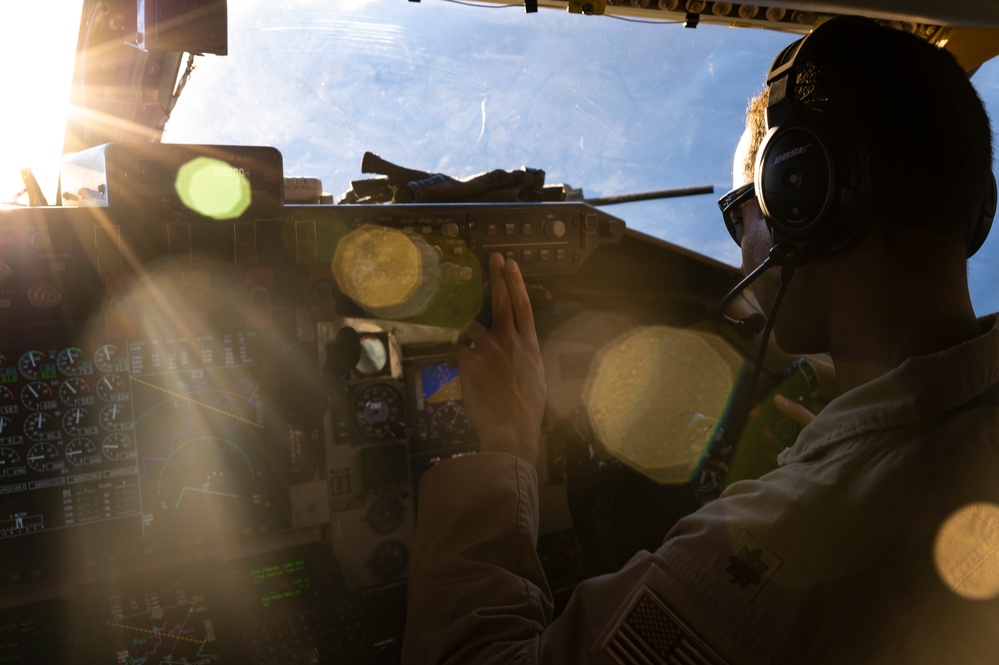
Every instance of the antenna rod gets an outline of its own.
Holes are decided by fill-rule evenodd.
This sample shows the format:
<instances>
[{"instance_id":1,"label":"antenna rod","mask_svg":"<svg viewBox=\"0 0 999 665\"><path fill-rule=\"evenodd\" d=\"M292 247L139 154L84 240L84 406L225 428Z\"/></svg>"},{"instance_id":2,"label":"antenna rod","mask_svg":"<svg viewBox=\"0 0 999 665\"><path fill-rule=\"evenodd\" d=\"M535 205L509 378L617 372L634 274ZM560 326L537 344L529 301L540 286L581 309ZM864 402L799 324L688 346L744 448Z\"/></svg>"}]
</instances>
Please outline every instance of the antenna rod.
<instances>
[{"instance_id":1,"label":"antenna rod","mask_svg":"<svg viewBox=\"0 0 999 665\"><path fill-rule=\"evenodd\" d=\"M639 201L707 194L714 193L714 185L693 187L672 189L604 197L592 198L583 198L584 202L594 206L611 205Z\"/></svg>"}]
</instances>

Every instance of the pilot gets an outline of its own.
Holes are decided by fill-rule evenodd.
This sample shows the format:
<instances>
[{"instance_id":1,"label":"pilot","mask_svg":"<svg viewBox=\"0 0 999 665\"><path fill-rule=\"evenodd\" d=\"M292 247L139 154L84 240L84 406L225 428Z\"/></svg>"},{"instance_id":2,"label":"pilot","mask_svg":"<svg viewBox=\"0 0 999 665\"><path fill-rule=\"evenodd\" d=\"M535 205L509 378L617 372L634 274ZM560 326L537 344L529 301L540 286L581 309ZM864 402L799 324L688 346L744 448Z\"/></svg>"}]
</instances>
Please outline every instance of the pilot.
<instances>
[{"instance_id":1,"label":"pilot","mask_svg":"<svg viewBox=\"0 0 999 665\"><path fill-rule=\"evenodd\" d=\"M736 189L720 202L730 231L742 247L744 272L759 275L750 288L774 326L775 341L788 353L830 352L842 392L807 425L774 470L759 478L734 482L721 496L678 522L655 552L641 551L618 572L584 581L554 622L551 595L535 549L539 517L537 471L546 390L538 340L522 276L516 263L491 256L494 320L490 329L474 325L450 356L461 370L465 403L481 441L481 454L445 461L423 477L410 580L404 662L423 663L995 663L999 649L999 333L996 315L976 319L967 289L966 258L986 235L995 207L990 124L978 96L951 55L914 36L860 19L832 19L776 57L764 95L750 106L749 120L735 160Z\"/></svg>"}]
</instances>

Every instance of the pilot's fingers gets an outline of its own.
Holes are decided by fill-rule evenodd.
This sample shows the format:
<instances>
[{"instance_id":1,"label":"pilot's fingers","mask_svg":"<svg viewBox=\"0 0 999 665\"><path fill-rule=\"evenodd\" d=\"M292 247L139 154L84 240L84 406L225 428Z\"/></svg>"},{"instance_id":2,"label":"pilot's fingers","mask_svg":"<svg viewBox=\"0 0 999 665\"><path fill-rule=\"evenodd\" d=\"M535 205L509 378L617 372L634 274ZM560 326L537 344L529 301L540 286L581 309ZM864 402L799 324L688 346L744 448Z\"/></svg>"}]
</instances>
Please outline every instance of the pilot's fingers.
<instances>
[{"instance_id":1,"label":"pilot's fingers","mask_svg":"<svg viewBox=\"0 0 999 665\"><path fill-rule=\"evenodd\" d=\"M470 346L459 341L459 342L452 345L447 354L446 361L449 366L454 368L459 367L462 365L472 352Z\"/></svg>"},{"instance_id":2,"label":"pilot's fingers","mask_svg":"<svg viewBox=\"0 0 999 665\"><path fill-rule=\"evenodd\" d=\"M782 414L801 427L804 427L813 421L816 416L806 406L796 401L779 394L774 396L774 403L776 407Z\"/></svg>"},{"instance_id":3,"label":"pilot's fingers","mask_svg":"<svg viewBox=\"0 0 999 665\"><path fill-rule=\"evenodd\" d=\"M478 321L472 321L458 337L457 343L465 346L474 347L476 341L482 337L487 332L487 328Z\"/></svg>"},{"instance_id":4,"label":"pilot's fingers","mask_svg":"<svg viewBox=\"0 0 999 665\"><path fill-rule=\"evenodd\" d=\"M489 257L490 284L492 295L492 330L504 332L511 332L515 330L516 323L511 305L510 293L506 278L506 261L502 254L492 253Z\"/></svg>"},{"instance_id":5,"label":"pilot's fingers","mask_svg":"<svg viewBox=\"0 0 999 665\"><path fill-rule=\"evenodd\" d=\"M511 300L515 325L520 335L535 336L533 312L522 273L516 261L511 260L506 262L505 269L505 275L509 296Z\"/></svg>"},{"instance_id":6,"label":"pilot's fingers","mask_svg":"<svg viewBox=\"0 0 999 665\"><path fill-rule=\"evenodd\" d=\"M470 353L476 346L476 340L483 340L484 336L488 335L488 329L477 321L473 321L459 335L456 341L449 350L445 361L452 367L459 367L461 363L469 357Z\"/></svg>"}]
</instances>

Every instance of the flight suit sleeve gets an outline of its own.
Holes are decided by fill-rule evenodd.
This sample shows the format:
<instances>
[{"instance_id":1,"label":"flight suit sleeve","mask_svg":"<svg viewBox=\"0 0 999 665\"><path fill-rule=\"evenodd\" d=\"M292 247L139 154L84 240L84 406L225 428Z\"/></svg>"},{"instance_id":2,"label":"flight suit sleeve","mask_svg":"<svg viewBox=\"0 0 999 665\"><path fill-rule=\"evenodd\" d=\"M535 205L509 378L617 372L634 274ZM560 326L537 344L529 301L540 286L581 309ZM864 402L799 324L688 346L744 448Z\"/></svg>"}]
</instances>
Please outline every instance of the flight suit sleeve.
<instances>
[{"instance_id":1,"label":"flight suit sleeve","mask_svg":"<svg viewBox=\"0 0 999 665\"><path fill-rule=\"evenodd\" d=\"M404 664L536 662L541 633L551 621L553 602L536 549L538 534L538 496L536 471L527 462L509 454L483 453L445 461L422 476L418 507L419 513L409 580L408 616L403 645Z\"/></svg>"},{"instance_id":2,"label":"flight suit sleeve","mask_svg":"<svg viewBox=\"0 0 999 665\"><path fill-rule=\"evenodd\" d=\"M552 600L536 549L538 533L537 475L533 467L513 455L481 454L450 460L427 472L421 480L418 522L409 581L408 615L403 647L403 662L409 665L446 663L504 665L513 663L555 665L666 663L682 657L706 665L751 661L719 658L715 641L726 641L714 633L711 645L702 641L690 620L692 606L684 591L671 580L658 553L640 552L618 572L590 579L579 584L561 617L552 623ZM711 621L703 612L694 611L695 623ZM676 612L679 599L686 612Z\"/></svg>"}]
</instances>

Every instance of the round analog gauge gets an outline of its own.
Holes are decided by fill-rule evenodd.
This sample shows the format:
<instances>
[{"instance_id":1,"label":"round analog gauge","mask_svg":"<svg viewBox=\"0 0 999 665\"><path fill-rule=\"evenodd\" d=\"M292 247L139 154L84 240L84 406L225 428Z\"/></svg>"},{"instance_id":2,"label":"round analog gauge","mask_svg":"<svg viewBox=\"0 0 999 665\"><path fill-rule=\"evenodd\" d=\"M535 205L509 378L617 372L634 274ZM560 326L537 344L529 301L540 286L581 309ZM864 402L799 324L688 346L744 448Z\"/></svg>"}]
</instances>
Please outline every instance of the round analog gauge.
<instances>
[{"instance_id":1,"label":"round analog gauge","mask_svg":"<svg viewBox=\"0 0 999 665\"><path fill-rule=\"evenodd\" d=\"M109 373L123 372L128 370L128 365L127 358L115 344L105 344L98 348L94 355L94 363L102 372Z\"/></svg>"},{"instance_id":2,"label":"round analog gauge","mask_svg":"<svg viewBox=\"0 0 999 665\"><path fill-rule=\"evenodd\" d=\"M371 334L362 334L359 339L360 351L360 357L355 367L356 371L365 376L373 376L383 371L389 359L389 353L384 341L381 337Z\"/></svg>"},{"instance_id":3,"label":"round analog gauge","mask_svg":"<svg viewBox=\"0 0 999 665\"><path fill-rule=\"evenodd\" d=\"M74 407L69 410L63 415L62 422L63 430L71 436L78 437L97 434L100 430L96 425L88 421L88 410L80 407Z\"/></svg>"},{"instance_id":4,"label":"round analog gauge","mask_svg":"<svg viewBox=\"0 0 999 665\"><path fill-rule=\"evenodd\" d=\"M383 578L392 579L404 574L409 562L409 551L402 542L394 540L381 543L372 554L371 564L374 572Z\"/></svg>"},{"instance_id":5,"label":"round analog gauge","mask_svg":"<svg viewBox=\"0 0 999 665\"><path fill-rule=\"evenodd\" d=\"M28 408L35 411L55 409L57 405L51 386L40 381L31 381L21 390L21 402Z\"/></svg>"},{"instance_id":6,"label":"round analog gauge","mask_svg":"<svg viewBox=\"0 0 999 665\"><path fill-rule=\"evenodd\" d=\"M49 364L47 355L44 352L36 350L32 350L22 354L18 361L18 369L22 377L32 380L38 379L42 377L45 366Z\"/></svg>"},{"instance_id":7,"label":"round analog gauge","mask_svg":"<svg viewBox=\"0 0 999 665\"><path fill-rule=\"evenodd\" d=\"M75 438L67 443L65 449L65 458L71 465L79 467L86 466L99 465L102 461L101 455L98 451L95 443L90 438Z\"/></svg>"},{"instance_id":8,"label":"round analog gauge","mask_svg":"<svg viewBox=\"0 0 999 665\"><path fill-rule=\"evenodd\" d=\"M471 430L471 425L466 412L462 405L452 400L444 403L433 413L430 424L430 430L431 436L447 440L451 440L467 436Z\"/></svg>"},{"instance_id":9,"label":"round analog gauge","mask_svg":"<svg viewBox=\"0 0 999 665\"><path fill-rule=\"evenodd\" d=\"M24 432L27 437L34 441L53 441L61 439L61 433L58 427L58 423L54 421L52 414L45 411L39 411L29 415L24 422Z\"/></svg>"},{"instance_id":10,"label":"round analog gauge","mask_svg":"<svg viewBox=\"0 0 999 665\"><path fill-rule=\"evenodd\" d=\"M11 417L5 416L0 416L0 439L10 436L14 435L13 424Z\"/></svg>"},{"instance_id":11,"label":"round analog gauge","mask_svg":"<svg viewBox=\"0 0 999 665\"><path fill-rule=\"evenodd\" d=\"M135 459L136 453L134 444L127 435L120 433L114 433L109 435L104 439L101 449L105 458L112 461L120 461L124 460Z\"/></svg>"},{"instance_id":12,"label":"round analog gauge","mask_svg":"<svg viewBox=\"0 0 999 665\"><path fill-rule=\"evenodd\" d=\"M0 478L10 476L23 475L23 471L19 475L15 470L19 468L23 468L19 454L13 448L5 447L0 447Z\"/></svg>"},{"instance_id":13,"label":"round analog gauge","mask_svg":"<svg viewBox=\"0 0 999 665\"><path fill-rule=\"evenodd\" d=\"M59 384L58 394L61 400L67 405L73 407L93 404L93 398L89 384L82 378L74 377L65 380Z\"/></svg>"},{"instance_id":14,"label":"round analog gauge","mask_svg":"<svg viewBox=\"0 0 999 665\"><path fill-rule=\"evenodd\" d=\"M30 468L37 472L58 471L64 469L64 463L58 448L53 444L49 442L39 442L30 447L27 453L27 463Z\"/></svg>"},{"instance_id":15,"label":"round analog gauge","mask_svg":"<svg viewBox=\"0 0 999 665\"><path fill-rule=\"evenodd\" d=\"M109 374L100 378L96 383L96 391L99 397L107 402L120 402L129 400L129 392L124 378L117 374Z\"/></svg>"},{"instance_id":16,"label":"round analog gauge","mask_svg":"<svg viewBox=\"0 0 999 665\"><path fill-rule=\"evenodd\" d=\"M6 386L0 385L0 405L7 405L11 404L16 403L16 399L14 393Z\"/></svg>"},{"instance_id":17,"label":"round analog gauge","mask_svg":"<svg viewBox=\"0 0 999 665\"><path fill-rule=\"evenodd\" d=\"M370 437L380 439L390 437L393 432L399 428L403 417L403 405L401 396L394 388L386 384L379 383L367 386L356 396L354 411L355 420L361 432Z\"/></svg>"},{"instance_id":18,"label":"round analog gauge","mask_svg":"<svg viewBox=\"0 0 999 665\"><path fill-rule=\"evenodd\" d=\"M133 426L128 409L117 403L113 403L103 407L100 412L99 417L100 426L105 430L113 432L131 430Z\"/></svg>"},{"instance_id":19,"label":"round analog gauge","mask_svg":"<svg viewBox=\"0 0 999 665\"><path fill-rule=\"evenodd\" d=\"M386 534L393 532L401 525L405 512L405 507L401 500L393 496L382 496L373 502L369 509L367 517L369 524L377 533Z\"/></svg>"},{"instance_id":20,"label":"round analog gauge","mask_svg":"<svg viewBox=\"0 0 999 665\"><path fill-rule=\"evenodd\" d=\"M58 369L63 375L70 376L81 376L93 373L93 364L89 359L85 358L82 350L77 347L69 347L62 350L57 356L56 363Z\"/></svg>"}]
</instances>

